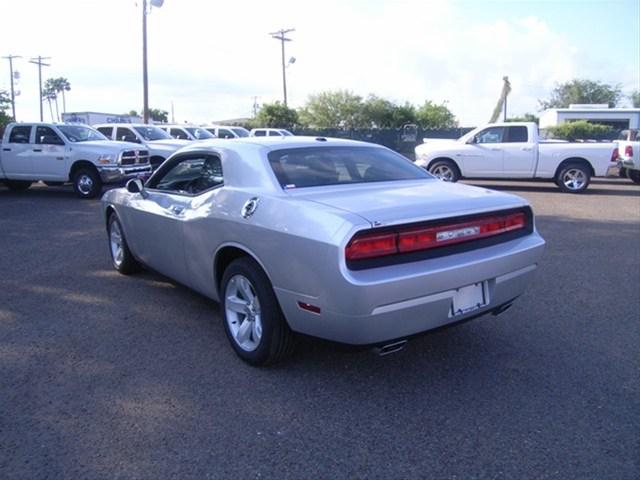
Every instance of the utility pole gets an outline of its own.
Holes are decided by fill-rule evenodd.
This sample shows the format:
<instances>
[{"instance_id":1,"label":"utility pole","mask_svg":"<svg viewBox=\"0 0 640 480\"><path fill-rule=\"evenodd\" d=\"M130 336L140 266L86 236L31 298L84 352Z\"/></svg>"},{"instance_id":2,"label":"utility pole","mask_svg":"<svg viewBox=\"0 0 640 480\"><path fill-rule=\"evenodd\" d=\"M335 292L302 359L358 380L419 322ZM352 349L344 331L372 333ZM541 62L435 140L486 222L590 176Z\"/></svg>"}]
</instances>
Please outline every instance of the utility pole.
<instances>
[{"instance_id":1,"label":"utility pole","mask_svg":"<svg viewBox=\"0 0 640 480\"><path fill-rule=\"evenodd\" d=\"M253 117L255 118L257 115L258 110L258 106L259 106L257 101L259 97L257 96L253 96Z\"/></svg>"},{"instance_id":2,"label":"utility pole","mask_svg":"<svg viewBox=\"0 0 640 480\"><path fill-rule=\"evenodd\" d=\"M143 13L142 17L143 43L143 123L147 124L149 120L148 90L148 80L147 57L147 0L143 0L142 3Z\"/></svg>"},{"instance_id":3,"label":"utility pole","mask_svg":"<svg viewBox=\"0 0 640 480\"><path fill-rule=\"evenodd\" d=\"M295 29L282 29L275 32L269 34L273 38L281 41L282 63L283 92L284 94L284 105L287 106L287 98L286 75L285 70L286 66L285 61L285 42L293 40L284 36L288 33L295 31Z\"/></svg>"},{"instance_id":4,"label":"utility pole","mask_svg":"<svg viewBox=\"0 0 640 480\"><path fill-rule=\"evenodd\" d=\"M11 94L12 116L14 121L17 121L16 117L15 108L15 98L14 81L13 62L12 62L14 58L21 58L23 57L12 55L7 56L3 57L9 61L10 71L10 82Z\"/></svg>"},{"instance_id":5,"label":"utility pole","mask_svg":"<svg viewBox=\"0 0 640 480\"><path fill-rule=\"evenodd\" d=\"M38 64L39 78L39 91L40 99L39 97L40 113L40 121L43 122L43 109L42 86L42 66L49 66L51 65L43 62L46 60L50 60L52 57L45 57L39 56L36 58L32 58L28 63Z\"/></svg>"}]
</instances>

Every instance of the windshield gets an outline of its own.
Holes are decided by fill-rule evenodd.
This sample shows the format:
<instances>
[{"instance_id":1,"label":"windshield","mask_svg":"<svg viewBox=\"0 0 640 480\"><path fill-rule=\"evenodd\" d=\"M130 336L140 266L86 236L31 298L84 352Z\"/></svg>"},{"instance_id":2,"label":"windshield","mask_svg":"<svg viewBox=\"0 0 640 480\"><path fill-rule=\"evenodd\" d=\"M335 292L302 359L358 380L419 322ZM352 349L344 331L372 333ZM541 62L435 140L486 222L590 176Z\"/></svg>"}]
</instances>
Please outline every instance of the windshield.
<instances>
[{"instance_id":1,"label":"windshield","mask_svg":"<svg viewBox=\"0 0 640 480\"><path fill-rule=\"evenodd\" d=\"M243 128L235 127L237 128L232 128L232 131L238 135L238 137L249 137L249 134L250 132Z\"/></svg>"},{"instance_id":2,"label":"windshield","mask_svg":"<svg viewBox=\"0 0 640 480\"><path fill-rule=\"evenodd\" d=\"M276 150L269 153L268 158L271 166L281 186L286 189L331 185L434 178L430 174L401 155L385 149L373 147L307 147Z\"/></svg>"},{"instance_id":3,"label":"windshield","mask_svg":"<svg viewBox=\"0 0 640 480\"><path fill-rule=\"evenodd\" d=\"M186 129L194 138L198 140L215 138L215 136L205 129L204 128L194 127L185 127L185 131Z\"/></svg>"},{"instance_id":4,"label":"windshield","mask_svg":"<svg viewBox=\"0 0 640 480\"><path fill-rule=\"evenodd\" d=\"M157 127L153 126L138 126L133 128L147 141L163 140L172 138L169 134Z\"/></svg>"},{"instance_id":5,"label":"windshield","mask_svg":"<svg viewBox=\"0 0 640 480\"><path fill-rule=\"evenodd\" d=\"M109 140L103 134L92 128L80 125L58 125L58 128L70 142L80 142L100 140Z\"/></svg>"}]
</instances>

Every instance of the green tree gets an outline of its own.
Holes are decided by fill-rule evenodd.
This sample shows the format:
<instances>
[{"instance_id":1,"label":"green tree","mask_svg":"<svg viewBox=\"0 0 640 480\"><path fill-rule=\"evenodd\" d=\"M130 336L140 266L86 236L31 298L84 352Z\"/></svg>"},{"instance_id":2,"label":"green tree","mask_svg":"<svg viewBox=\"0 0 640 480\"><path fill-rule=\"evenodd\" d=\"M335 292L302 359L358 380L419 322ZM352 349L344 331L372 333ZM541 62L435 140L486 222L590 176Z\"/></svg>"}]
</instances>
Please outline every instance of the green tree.
<instances>
[{"instance_id":1,"label":"green tree","mask_svg":"<svg viewBox=\"0 0 640 480\"><path fill-rule=\"evenodd\" d=\"M53 85L55 89L56 94L61 93L63 102L63 113L66 112L66 101L65 92L70 91L71 87L70 82L66 78L62 77L57 78L53 79Z\"/></svg>"},{"instance_id":2,"label":"green tree","mask_svg":"<svg viewBox=\"0 0 640 480\"><path fill-rule=\"evenodd\" d=\"M396 127L395 122L394 113L397 107L394 103L386 99L370 94L364 102L362 108L363 123L370 128L387 128Z\"/></svg>"},{"instance_id":3,"label":"green tree","mask_svg":"<svg viewBox=\"0 0 640 480\"><path fill-rule=\"evenodd\" d=\"M556 108L567 108L571 104L606 104L610 107L616 106L622 96L620 85L614 86L600 82L583 79L574 79L569 82L559 84L552 90L550 98L546 100L539 100L541 109Z\"/></svg>"},{"instance_id":4,"label":"green tree","mask_svg":"<svg viewBox=\"0 0 640 480\"><path fill-rule=\"evenodd\" d=\"M149 111L149 116L151 120L158 122L167 123L168 121L168 111L163 110L159 109L150 108Z\"/></svg>"},{"instance_id":5,"label":"green tree","mask_svg":"<svg viewBox=\"0 0 640 480\"><path fill-rule=\"evenodd\" d=\"M534 114L530 113L525 113L524 115L515 117L507 118L506 122L535 122L537 125L539 122L539 117Z\"/></svg>"},{"instance_id":6,"label":"green tree","mask_svg":"<svg viewBox=\"0 0 640 480\"><path fill-rule=\"evenodd\" d=\"M443 104L438 105L428 100L416 110L416 121L422 128L429 129L436 129L453 128L457 127L458 123L453 113Z\"/></svg>"},{"instance_id":7,"label":"green tree","mask_svg":"<svg viewBox=\"0 0 640 480\"><path fill-rule=\"evenodd\" d=\"M130 110L129 112L125 113L123 115L136 117L140 116L136 110Z\"/></svg>"},{"instance_id":8,"label":"green tree","mask_svg":"<svg viewBox=\"0 0 640 480\"><path fill-rule=\"evenodd\" d=\"M324 91L314 95L310 95L305 105L299 114L300 120L305 126L319 128L342 128L346 129L355 128L360 128L368 126L363 115L363 98L347 90Z\"/></svg>"},{"instance_id":9,"label":"green tree","mask_svg":"<svg viewBox=\"0 0 640 480\"><path fill-rule=\"evenodd\" d=\"M580 140L603 139L612 133L612 128L606 125L591 123L585 120L566 122L559 125L547 128L554 138L567 140L571 141Z\"/></svg>"},{"instance_id":10,"label":"green tree","mask_svg":"<svg viewBox=\"0 0 640 480\"><path fill-rule=\"evenodd\" d=\"M276 102L263 104L257 114L254 123L255 125L260 127L283 128L291 128L298 123L298 116L297 111L277 101Z\"/></svg>"},{"instance_id":11,"label":"green tree","mask_svg":"<svg viewBox=\"0 0 640 480\"><path fill-rule=\"evenodd\" d=\"M9 94L6 91L0 90L0 132L3 131L5 126L14 119L6 113L11 106L11 102Z\"/></svg>"},{"instance_id":12,"label":"green tree","mask_svg":"<svg viewBox=\"0 0 640 480\"><path fill-rule=\"evenodd\" d=\"M629 97L632 102L633 107L636 108L640 108L640 90L635 90L635 91L631 93Z\"/></svg>"},{"instance_id":13,"label":"green tree","mask_svg":"<svg viewBox=\"0 0 640 480\"><path fill-rule=\"evenodd\" d=\"M58 84L57 79L50 78L45 81L42 92L42 98L48 100L52 119L53 122L59 121L60 117L59 115L58 92ZM56 111L55 119L54 119L52 107L52 101L55 103Z\"/></svg>"}]
</instances>

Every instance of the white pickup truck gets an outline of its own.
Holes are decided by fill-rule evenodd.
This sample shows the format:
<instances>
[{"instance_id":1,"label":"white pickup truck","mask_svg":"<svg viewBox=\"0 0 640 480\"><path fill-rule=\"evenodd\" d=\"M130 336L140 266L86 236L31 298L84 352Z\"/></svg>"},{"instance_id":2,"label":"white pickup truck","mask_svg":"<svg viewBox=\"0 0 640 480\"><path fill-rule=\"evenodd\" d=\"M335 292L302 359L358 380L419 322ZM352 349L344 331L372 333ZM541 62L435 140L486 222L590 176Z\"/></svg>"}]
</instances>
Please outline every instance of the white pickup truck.
<instances>
[{"instance_id":1,"label":"white pickup truck","mask_svg":"<svg viewBox=\"0 0 640 480\"><path fill-rule=\"evenodd\" d=\"M165 160L172 154L179 149L191 143L191 140L175 139L165 131L154 125L140 124L123 124L100 124L92 126L108 138L113 140L140 144L149 151L151 167L155 170Z\"/></svg>"},{"instance_id":2,"label":"white pickup truck","mask_svg":"<svg viewBox=\"0 0 640 480\"><path fill-rule=\"evenodd\" d=\"M103 184L123 182L131 178L147 175L151 172L148 151L135 144L110 141L100 133L92 128L82 125L41 123L12 123L7 126L2 141L0 155L0 180L11 190L24 190L30 187L33 182L41 181L50 186L61 185L67 182L72 182L77 195L82 198L94 198L100 194Z\"/></svg>"},{"instance_id":3,"label":"white pickup truck","mask_svg":"<svg viewBox=\"0 0 640 480\"><path fill-rule=\"evenodd\" d=\"M454 182L463 178L552 179L563 192L580 193L587 189L591 177L611 175L617 168L617 149L615 144L575 143L552 141L547 142L539 140L537 124L530 122L515 123L495 123L476 128L457 140L428 140L415 148L416 163L443 180Z\"/></svg>"},{"instance_id":4,"label":"white pickup truck","mask_svg":"<svg viewBox=\"0 0 640 480\"><path fill-rule=\"evenodd\" d=\"M640 134L638 130L633 129L623 131L619 141L618 142L618 157L620 169L622 174L630 179L636 184L640 184Z\"/></svg>"}]
</instances>

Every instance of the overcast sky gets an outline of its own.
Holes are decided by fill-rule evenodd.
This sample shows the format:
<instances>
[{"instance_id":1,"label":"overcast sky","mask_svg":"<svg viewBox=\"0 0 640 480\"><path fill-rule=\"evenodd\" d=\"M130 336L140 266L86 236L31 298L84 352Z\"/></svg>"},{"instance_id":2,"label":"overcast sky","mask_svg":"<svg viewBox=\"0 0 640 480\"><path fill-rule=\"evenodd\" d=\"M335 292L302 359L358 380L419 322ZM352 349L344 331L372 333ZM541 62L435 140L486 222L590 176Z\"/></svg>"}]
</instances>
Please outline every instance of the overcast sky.
<instances>
[{"instance_id":1,"label":"overcast sky","mask_svg":"<svg viewBox=\"0 0 640 480\"><path fill-rule=\"evenodd\" d=\"M289 106L302 106L309 94L331 89L347 89L364 96L372 92L397 102L421 103L426 99L447 104L464 127L487 121L495 105L504 75L508 75L513 86L508 105L510 116L537 111L537 99L546 98L555 83L578 77L620 84L625 92L640 88L640 2L636 0L463 1L387 0L258 1L166 0L163 7L152 11L148 19L150 106L170 111L173 100L176 121L205 122L251 115L255 95L260 103L282 100L280 43L267 34L281 28L295 28L286 51L298 61L287 69ZM19 121L39 119L37 66L27 62L29 56L51 56L50 67L43 68L43 78L65 76L73 86L67 97L67 111L124 112L142 107L141 0L0 0L0 56L11 54L27 57L13 62L20 74L16 112ZM0 60L0 89L9 89L9 64ZM50 119L45 105L45 120Z\"/></svg>"}]
</instances>

